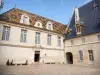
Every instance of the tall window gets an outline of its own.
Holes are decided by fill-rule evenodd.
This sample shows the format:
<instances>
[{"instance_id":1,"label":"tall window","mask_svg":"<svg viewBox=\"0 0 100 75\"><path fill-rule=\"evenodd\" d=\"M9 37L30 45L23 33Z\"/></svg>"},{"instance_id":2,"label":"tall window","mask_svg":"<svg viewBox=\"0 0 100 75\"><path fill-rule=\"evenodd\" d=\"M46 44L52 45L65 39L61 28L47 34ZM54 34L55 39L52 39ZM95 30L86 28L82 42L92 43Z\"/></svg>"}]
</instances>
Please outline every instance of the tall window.
<instances>
[{"instance_id":1,"label":"tall window","mask_svg":"<svg viewBox=\"0 0 100 75\"><path fill-rule=\"evenodd\" d=\"M36 32L35 37L35 44L40 44L40 33L38 32Z\"/></svg>"},{"instance_id":2,"label":"tall window","mask_svg":"<svg viewBox=\"0 0 100 75\"><path fill-rule=\"evenodd\" d=\"M82 61L83 59L83 51L79 51L79 60Z\"/></svg>"},{"instance_id":3,"label":"tall window","mask_svg":"<svg viewBox=\"0 0 100 75\"><path fill-rule=\"evenodd\" d=\"M100 41L100 35L97 35L98 41Z\"/></svg>"},{"instance_id":4,"label":"tall window","mask_svg":"<svg viewBox=\"0 0 100 75\"><path fill-rule=\"evenodd\" d=\"M26 42L27 30L25 30L21 29L21 31L20 42Z\"/></svg>"},{"instance_id":5,"label":"tall window","mask_svg":"<svg viewBox=\"0 0 100 75\"><path fill-rule=\"evenodd\" d=\"M61 37L58 37L58 45L60 48L61 44Z\"/></svg>"},{"instance_id":6,"label":"tall window","mask_svg":"<svg viewBox=\"0 0 100 75\"><path fill-rule=\"evenodd\" d=\"M89 54L89 60L92 64L94 60L93 51L94 50L88 50Z\"/></svg>"},{"instance_id":7,"label":"tall window","mask_svg":"<svg viewBox=\"0 0 100 75\"><path fill-rule=\"evenodd\" d=\"M48 34L47 37L47 45L51 46L51 35Z\"/></svg>"},{"instance_id":8,"label":"tall window","mask_svg":"<svg viewBox=\"0 0 100 75\"><path fill-rule=\"evenodd\" d=\"M85 38L82 38L82 43L85 43Z\"/></svg>"},{"instance_id":9,"label":"tall window","mask_svg":"<svg viewBox=\"0 0 100 75\"><path fill-rule=\"evenodd\" d=\"M9 40L10 32L10 27L6 26L3 27L2 40L4 40L8 41Z\"/></svg>"}]
</instances>

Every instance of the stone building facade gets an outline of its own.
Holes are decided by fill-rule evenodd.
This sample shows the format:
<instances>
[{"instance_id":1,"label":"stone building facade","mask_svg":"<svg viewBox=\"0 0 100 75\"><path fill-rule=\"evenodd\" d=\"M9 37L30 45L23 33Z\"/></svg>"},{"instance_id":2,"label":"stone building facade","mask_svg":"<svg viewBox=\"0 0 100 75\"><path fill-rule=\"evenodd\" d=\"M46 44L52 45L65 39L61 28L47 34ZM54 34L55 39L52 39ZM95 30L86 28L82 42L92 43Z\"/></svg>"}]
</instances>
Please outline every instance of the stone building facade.
<instances>
[{"instance_id":1,"label":"stone building facade","mask_svg":"<svg viewBox=\"0 0 100 75\"><path fill-rule=\"evenodd\" d=\"M66 59L66 63L71 64L81 65L85 65L100 66L100 58L99 60L100 54L100 13L99 15L100 11L100 1L98 0L93 0L88 3L78 8L75 8L67 29L66 28L66 33L65 37L66 36L64 44L65 55Z\"/></svg>"},{"instance_id":2,"label":"stone building facade","mask_svg":"<svg viewBox=\"0 0 100 75\"><path fill-rule=\"evenodd\" d=\"M9 59L9 62L13 61L14 64L24 64L27 60L29 64L31 64L35 62L46 63L63 63L65 62L64 58L64 54L63 35L66 28L66 25L61 24L52 20L46 18L33 14L27 12L16 8L14 8L0 15L0 65L6 65L6 64Z\"/></svg>"}]
</instances>

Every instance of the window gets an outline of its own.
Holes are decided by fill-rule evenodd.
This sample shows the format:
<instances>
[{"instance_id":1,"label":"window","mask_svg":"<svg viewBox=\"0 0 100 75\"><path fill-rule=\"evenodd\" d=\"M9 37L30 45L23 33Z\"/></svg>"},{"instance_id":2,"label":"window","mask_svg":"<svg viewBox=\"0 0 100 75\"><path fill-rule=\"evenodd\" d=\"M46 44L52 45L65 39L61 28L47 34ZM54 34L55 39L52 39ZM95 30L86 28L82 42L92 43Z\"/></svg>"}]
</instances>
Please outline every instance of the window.
<instances>
[{"instance_id":1,"label":"window","mask_svg":"<svg viewBox=\"0 0 100 75\"><path fill-rule=\"evenodd\" d=\"M47 37L47 45L51 46L51 35L48 34Z\"/></svg>"},{"instance_id":2,"label":"window","mask_svg":"<svg viewBox=\"0 0 100 75\"><path fill-rule=\"evenodd\" d=\"M27 30L25 30L21 29L21 31L20 42L26 42L26 40Z\"/></svg>"},{"instance_id":3,"label":"window","mask_svg":"<svg viewBox=\"0 0 100 75\"><path fill-rule=\"evenodd\" d=\"M100 41L100 35L97 35L98 41Z\"/></svg>"},{"instance_id":4,"label":"window","mask_svg":"<svg viewBox=\"0 0 100 75\"><path fill-rule=\"evenodd\" d=\"M53 30L53 26L51 21L48 21L46 27L46 29L51 30Z\"/></svg>"},{"instance_id":5,"label":"window","mask_svg":"<svg viewBox=\"0 0 100 75\"><path fill-rule=\"evenodd\" d=\"M72 39L71 41L71 45L75 44L74 43Z\"/></svg>"},{"instance_id":6,"label":"window","mask_svg":"<svg viewBox=\"0 0 100 75\"><path fill-rule=\"evenodd\" d=\"M51 30L51 24L48 24L48 29Z\"/></svg>"},{"instance_id":7,"label":"window","mask_svg":"<svg viewBox=\"0 0 100 75\"><path fill-rule=\"evenodd\" d=\"M37 21L34 26L41 28L42 28L42 22L38 21Z\"/></svg>"},{"instance_id":8,"label":"window","mask_svg":"<svg viewBox=\"0 0 100 75\"><path fill-rule=\"evenodd\" d=\"M92 64L94 60L93 51L94 50L88 50L89 54L89 60Z\"/></svg>"},{"instance_id":9,"label":"window","mask_svg":"<svg viewBox=\"0 0 100 75\"><path fill-rule=\"evenodd\" d=\"M10 32L10 27L6 26L3 27L2 40L4 40L8 41L9 40Z\"/></svg>"},{"instance_id":10,"label":"window","mask_svg":"<svg viewBox=\"0 0 100 75\"><path fill-rule=\"evenodd\" d=\"M35 44L40 44L40 33L38 32L36 32L35 37Z\"/></svg>"},{"instance_id":11,"label":"window","mask_svg":"<svg viewBox=\"0 0 100 75\"><path fill-rule=\"evenodd\" d=\"M78 24L75 25L76 29L76 33L77 35L81 34L81 26Z\"/></svg>"},{"instance_id":12,"label":"window","mask_svg":"<svg viewBox=\"0 0 100 75\"><path fill-rule=\"evenodd\" d=\"M26 24L27 24L28 17L26 16L24 16L23 19L23 23Z\"/></svg>"},{"instance_id":13,"label":"window","mask_svg":"<svg viewBox=\"0 0 100 75\"><path fill-rule=\"evenodd\" d=\"M20 23L28 24L29 25L30 24L29 20L29 16L26 14L24 14L21 16Z\"/></svg>"},{"instance_id":14,"label":"window","mask_svg":"<svg viewBox=\"0 0 100 75\"><path fill-rule=\"evenodd\" d=\"M61 44L61 37L58 37L58 45L60 48Z\"/></svg>"},{"instance_id":15,"label":"window","mask_svg":"<svg viewBox=\"0 0 100 75\"><path fill-rule=\"evenodd\" d=\"M39 26L40 26L40 23L36 24Z\"/></svg>"},{"instance_id":16,"label":"window","mask_svg":"<svg viewBox=\"0 0 100 75\"><path fill-rule=\"evenodd\" d=\"M79 60L82 61L83 59L83 51L79 51Z\"/></svg>"},{"instance_id":17,"label":"window","mask_svg":"<svg viewBox=\"0 0 100 75\"><path fill-rule=\"evenodd\" d=\"M85 43L85 38L82 38L82 43Z\"/></svg>"}]
</instances>

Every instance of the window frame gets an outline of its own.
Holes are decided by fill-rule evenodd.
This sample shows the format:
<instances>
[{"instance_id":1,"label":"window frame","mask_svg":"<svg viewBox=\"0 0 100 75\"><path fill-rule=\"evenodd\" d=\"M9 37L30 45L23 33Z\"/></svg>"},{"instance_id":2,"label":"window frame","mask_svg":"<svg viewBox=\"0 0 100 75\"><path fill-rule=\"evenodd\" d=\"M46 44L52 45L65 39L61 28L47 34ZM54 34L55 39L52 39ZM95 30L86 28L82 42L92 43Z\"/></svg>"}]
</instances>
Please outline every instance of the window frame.
<instances>
[{"instance_id":1,"label":"window frame","mask_svg":"<svg viewBox=\"0 0 100 75\"><path fill-rule=\"evenodd\" d=\"M36 27L43 28L42 23L41 21L37 21L34 26Z\"/></svg>"},{"instance_id":2,"label":"window frame","mask_svg":"<svg viewBox=\"0 0 100 75\"><path fill-rule=\"evenodd\" d=\"M74 40L71 40L71 45L74 45Z\"/></svg>"},{"instance_id":3,"label":"window frame","mask_svg":"<svg viewBox=\"0 0 100 75\"><path fill-rule=\"evenodd\" d=\"M80 50L78 51L79 57L79 61L83 61L84 59L84 55L82 50Z\"/></svg>"},{"instance_id":4,"label":"window frame","mask_svg":"<svg viewBox=\"0 0 100 75\"><path fill-rule=\"evenodd\" d=\"M78 24L76 24L75 28L76 26L76 33L77 35L81 34L81 26Z\"/></svg>"},{"instance_id":5,"label":"window frame","mask_svg":"<svg viewBox=\"0 0 100 75\"><path fill-rule=\"evenodd\" d=\"M20 40L21 43L26 43L27 41L27 30L21 29Z\"/></svg>"},{"instance_id":6,"label":"window frame","mask_svg":"<svg viewBox=\"0 0 100 75\"><path fill-rule=\"evenodd\" d=\"M50 21L48 21L46 25L46 29L51 30L53 30L53 23Z\"/></svg>"},{"instance_id":7,"label":"window frame","mask_svg":"<svg viewBox=\"0 0 100 75\"><path fill-rule=\"evenodd\" d=\"M25 24L29 24L27 23L28 19L28 16L24 15L23 18L23 23Z\"/></svg>"},{"instance_id":8,"label":"window frame","mask_svg":"<svg viewBox=\"0 0 100 75\"><path fill-rule=\"evenodd\" d=\"M29 15L25 13L21 15L20 23L22 23L26 25L30 25L30 22Z\"/></svg>"},{"instance_id":9,"label":"window frame","mask_svg":"<svg viewBox=\"0 0 100 75\"><path fill-rule=\"evenodd\" d=\"M82 44L86 43L86 38L81 38L82 42Z\"/></svg>"},{"instance_id":10,"label":"window frame","mask_svg":"<svg viewBox=\"0 0 100 75\"><path fill-rule=\"evenodd\" d=\"M89 58L89 60L90 64L94 64L94 54L93 50L88 50Z\"/></svg>"},{"instance_id":11,"label":"window frame","mask_svg":"<svg viewBox=\"0 0 100 75\"><path fill-rule=\"evenodd\" d=\"M2 35L2 40L9 41L10 37L10 35L11 27L9 26L3 26ZM4 28L5 28L5 29L4 30Z\"/></svg>"},{"instance_id":12,"label":"window frame","mask_svg":"<svg viewBox=\"0 0 100 75\"><path fill-rule=\"evenodd\" d=\"M40 44L41 43L40 40L41 42L40 36L41 38L41 33L40 32L36 32L35 35L35 44Z\"/></svg>"},{"instance_id":13,"label":"window frame","mask_svg":"<svg viewBox=\"0 0 100 75\"><path fill-rule=\"evenodd\" d=\"M58 39L57 42L59 43L57 43L59 48L60 46L61 48L61 37L59 36L56 38Z\"/></svg>"},{"instance_id":14,"label":"window frame","mask_svg":"<svg viewBox=\"0 0 100 75\"><path fill-rule=\"evenodd\" d=\"M47 45L50 46L51 46L52 40L52 35L48 34L47 37Z\"/></svg>"},{"instance_id":15,"label":"window frame","mask_svg":"<svg viewBox=\"0 0 100 75\"><path fill-rule=\"evenodd\" d=\"M52 25L50 24L48 24L48 29L51 30L52 29Z\"/></svg>"},{"instance_id":16,"label":"window frame","mask_svg":"<svg viewBox=\"0 0 100 75\"><path fill-rule=\"evenodd\" d=\"M97 38L99 42L100 40L100 35L97 35Z\"/></svg>"}]
</instances>

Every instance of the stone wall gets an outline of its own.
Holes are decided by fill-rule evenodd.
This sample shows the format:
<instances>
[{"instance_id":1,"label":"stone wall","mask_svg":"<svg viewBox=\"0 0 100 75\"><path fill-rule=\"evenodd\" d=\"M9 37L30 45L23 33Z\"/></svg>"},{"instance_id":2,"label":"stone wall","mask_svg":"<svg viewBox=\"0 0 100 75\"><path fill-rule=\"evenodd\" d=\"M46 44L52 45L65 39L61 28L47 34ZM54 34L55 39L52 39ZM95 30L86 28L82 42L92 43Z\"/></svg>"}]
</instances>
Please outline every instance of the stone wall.
<instances>
[{"instance_id":1,"label":"stone wall","mask_svg":"<svg viewBox=\"0 0 100 75\"><path fill-rule=\"evenodd\" d=\"M66 55L67 52L71 52L73 55L73 64L82 65L91 65L100 66L100 58L99 60L100 54L100 41L98 41L97 35L100 35L100 33L95 33L97 34L93 34L81 37L70 39L65 41L65 50L64 48L65 52ZM89 60L89 54L88 50L93 50L94 60L94 64L91 64ZM81 51L79 50L83 51L83 61L80 61L79 58L79 52L77 51ZM85 43L82 43L82 38L86 38L86 39ZM73 45L71 44L71 40L73 40ZM66 58L66 62L67 64L67 60Z\"/></svg>"}]
</instances>

